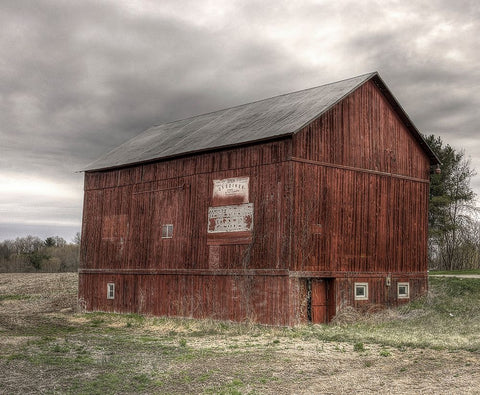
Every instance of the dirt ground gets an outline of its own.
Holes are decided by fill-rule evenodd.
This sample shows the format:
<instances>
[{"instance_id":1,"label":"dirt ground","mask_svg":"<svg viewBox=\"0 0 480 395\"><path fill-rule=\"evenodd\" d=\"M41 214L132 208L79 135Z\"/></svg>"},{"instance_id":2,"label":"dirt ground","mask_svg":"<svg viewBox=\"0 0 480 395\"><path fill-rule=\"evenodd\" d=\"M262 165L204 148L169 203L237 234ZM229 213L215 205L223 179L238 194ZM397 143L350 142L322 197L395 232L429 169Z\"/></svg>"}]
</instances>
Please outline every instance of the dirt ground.
<instances>
[{"instance_id":1,"label":"dirt ground","mask_svg":"<svg viewBox=\"0 0 480 395\"><path fill-rule=\"evenodd\" d=\"M352 343L288 336L270 329L264 333L228 330L199 334L199 326L192 322L183 325L167 320L159 321L149 318L136 325L124 318L94 320L88 315L77 311L76 295L77 275L73 273L59 274L0 274L0 393L214 393L235 394L244 393L287 394L352 393L381 394L420 393L451 394L480 393L480 355L474 352L412 348L390 348L375 344L365 344L359 349ZM89 362L63 365L57 361L70 361L74 351L77 359L82 355L89 355ZM116 327L124 328L116 341L118 345L109 343ZM122 376L127 380L144 380L143 384L136 387L122 383ZM112 380L112 366L121 366L123 370L118 370L119 381ZM63 359L52 358L66 350ZM136 371L130 376L129 369Z\"/></svg>"}]
</instances>

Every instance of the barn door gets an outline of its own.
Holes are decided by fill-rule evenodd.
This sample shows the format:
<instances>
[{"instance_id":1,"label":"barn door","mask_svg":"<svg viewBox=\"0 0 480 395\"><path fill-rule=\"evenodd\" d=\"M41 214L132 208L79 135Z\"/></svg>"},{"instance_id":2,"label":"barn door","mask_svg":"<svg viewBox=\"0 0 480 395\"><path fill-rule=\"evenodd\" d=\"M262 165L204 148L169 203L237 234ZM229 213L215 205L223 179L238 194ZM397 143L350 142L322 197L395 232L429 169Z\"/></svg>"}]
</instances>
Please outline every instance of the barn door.
<instances>
[{"instance_id":1,"label":"barn door","mask_svg":"<svg viewBox=\"0 0 480 395\"><path fill-rule=\"evenodd\" d=\"M333 289L333 280L329 279L313 278L307 280L308 294L307 308L308 308L307 316L309 321L313 323L326 323L330 321L335 312L333 311L335 307Z\"/></svg>"},{"instance_id":2,"label":"barn door","mask_svg":"<svg viewBox=\"0 0 480 395\"><path fill-rule=\"evenodd\" d=\"M311 323L323 323L327 322L327 295L326 282L322 279L311 279Z\"/></svg>"}]
</instances>

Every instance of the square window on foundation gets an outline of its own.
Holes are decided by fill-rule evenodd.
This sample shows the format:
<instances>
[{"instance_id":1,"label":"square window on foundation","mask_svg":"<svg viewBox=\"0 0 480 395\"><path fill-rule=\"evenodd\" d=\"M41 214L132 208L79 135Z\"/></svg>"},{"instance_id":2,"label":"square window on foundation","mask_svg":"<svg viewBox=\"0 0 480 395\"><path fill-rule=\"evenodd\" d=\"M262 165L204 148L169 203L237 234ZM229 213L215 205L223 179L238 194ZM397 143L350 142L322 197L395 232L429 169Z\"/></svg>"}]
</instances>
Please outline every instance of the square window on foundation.
<instances>
[{"instance_id":1,"label":"square window on foundation","mask_svg":"<svg viewBox=\"0 0 480 395\"><path fill-rule=\"evenodd\" d=\"M368 300L368 283L355 283L355 300Z\"/></svg>"},{"instance_id":2,"label":"square window on foundation","mask_svg":"<svg viewBox=\"0 0 480 395\"><path fill-rule=\"evenodd\" d=\"M402 282L397 284L397 295L398 299L408 299L409 297L409 283L407 282Z\"/></svg>"}]
</instances>

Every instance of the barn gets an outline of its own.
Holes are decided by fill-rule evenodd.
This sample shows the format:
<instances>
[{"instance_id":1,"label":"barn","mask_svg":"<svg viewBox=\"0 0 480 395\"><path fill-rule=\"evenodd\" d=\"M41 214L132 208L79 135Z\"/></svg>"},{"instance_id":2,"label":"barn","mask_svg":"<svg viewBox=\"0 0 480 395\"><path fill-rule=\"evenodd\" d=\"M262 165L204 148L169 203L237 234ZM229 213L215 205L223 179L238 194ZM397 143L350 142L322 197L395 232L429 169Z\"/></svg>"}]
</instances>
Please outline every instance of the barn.
<instances>
[{"instance_id":1,"label":"barn","mask_svg":"<svg viewBox=\"0 0 480 395\"><path fill-rule=\"evenodd\" d=\"M424 294L427 289L427 218L430 169L439 161L377 72L345 80L152 127L85 167L84 201L79 282L79 302L89 311L135 312L145 314L256 322L274 325L329 322L338 311L347 306L398 305Z\"/></svg>"}]
</instances>

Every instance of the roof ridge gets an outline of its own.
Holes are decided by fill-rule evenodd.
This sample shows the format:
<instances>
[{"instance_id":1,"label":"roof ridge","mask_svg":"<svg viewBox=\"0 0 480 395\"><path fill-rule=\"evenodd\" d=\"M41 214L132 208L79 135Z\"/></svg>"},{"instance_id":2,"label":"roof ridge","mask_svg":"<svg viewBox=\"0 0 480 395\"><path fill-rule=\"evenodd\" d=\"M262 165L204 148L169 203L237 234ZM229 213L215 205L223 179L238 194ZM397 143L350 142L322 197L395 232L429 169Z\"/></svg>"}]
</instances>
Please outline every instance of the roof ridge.
<instances>
[{"instance_id":1,"label":"roof ridge","mask_svg":"<svg viewBox=\"0 0 480 395\"><path fill-rule=\"evenodd\" d=\"M323 111L312 118L293 132L293 135L297 133L310 123L314 121L323 115L327 111L343 100L348 96L361 85L363 85L366 81L370 80L374 77L379 77L379 72L371 72L354 77L334 82L316 87L316 88L325 87L329 85L339 84L350 80L359 78L369 76L369 78L364 78L361 84L358 84L347 92L345 92L343 96L337 98L337 100L332 103L327 107L323 109ZM315 89L314 87L310 89ZM301 92L303 91L298 91Z\"/></svg>"},{"instance_id":2,"label":"roof ridge","mask_svg":"<svg viewBox=\"0 0 480 395\"><path fill-rule=\"evenodd\" d=\"M185 118L183 118L167 122L156 124L145 130L145 132L153 128L178 122L187 121L198 117L205 116L229 110L249 105L254 104L273 99L294 94L308 91L331 85L339 84L340 83L359 78L368 76L372 77L379 74L376 70L375 72L371 72L362 74L354 77L347 78L340 80L324 84L309 88L302 89L297 91L289 92L261 99L256 100L249 102L208 112L195 115Z\"/></svg>"}]
</instances>

